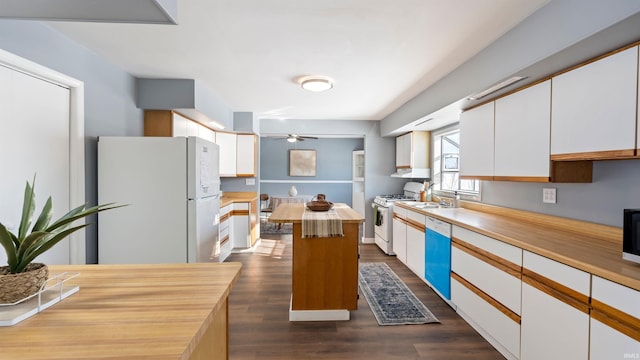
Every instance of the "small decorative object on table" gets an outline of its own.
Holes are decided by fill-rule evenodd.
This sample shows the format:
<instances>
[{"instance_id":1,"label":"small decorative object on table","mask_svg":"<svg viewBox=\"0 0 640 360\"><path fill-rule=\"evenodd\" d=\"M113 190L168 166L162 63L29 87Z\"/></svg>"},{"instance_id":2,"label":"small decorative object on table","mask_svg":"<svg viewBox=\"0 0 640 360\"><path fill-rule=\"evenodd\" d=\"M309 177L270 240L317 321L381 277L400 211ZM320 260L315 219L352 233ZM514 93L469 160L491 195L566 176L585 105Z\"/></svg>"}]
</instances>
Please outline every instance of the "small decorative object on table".
<instances>
[{"instance_id":1,"label":"small decorative object on table","mask_svg":"<svg viewBox=\"0 0 640 360\"><path fill-rule=\"evenodd\" d=\"M306 203L307 208L313 211L326 211L330 210L333 206L333 202L326 201L326 196L323 194L319 194L314 197L317 200L313 200Z\"/></svg>"},{"instance_id":2,"label":"small decorative object on table","mask_svg":"<svg viewBox=\"0 0 640 360\"><path fill-rule=\"evenodd\" d=\"M24 194L24 200L20 224L17 235L10 231L0 222L0 243L6 252L8 265L0 267L0 304L9 304L17 302L39 292L48 278L48 267L44 264L32 262L35 258L48 250L72 233L89 225L85 224L69 227L73 222L100 211L116 208L124 205L105 204L87 208L85 204L73 209L56 221L51 223L53 208L51 196L46 202L33 227L29 230L35 209L35 198L34 187L27 181ZM36 181L34 176L33 186Z\"/></svg>"}]
</instances>

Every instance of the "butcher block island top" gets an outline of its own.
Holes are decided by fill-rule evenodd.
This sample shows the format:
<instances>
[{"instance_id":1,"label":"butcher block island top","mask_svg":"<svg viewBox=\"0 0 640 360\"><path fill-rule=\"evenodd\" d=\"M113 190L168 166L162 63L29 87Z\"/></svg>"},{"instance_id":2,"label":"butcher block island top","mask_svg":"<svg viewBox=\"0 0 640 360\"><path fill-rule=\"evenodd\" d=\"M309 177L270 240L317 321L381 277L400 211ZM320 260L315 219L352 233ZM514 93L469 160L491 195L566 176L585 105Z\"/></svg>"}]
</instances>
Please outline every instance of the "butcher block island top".
<instances>
[{"instance_id":1,"label":"butcher block island top","mask_svg":"<svg viewBox=\"0 0 640 360\"><path fill-rule=\"evenodd\" d=\"M301 203L292 203L290 204L280 204L273 212L269 219L270 222L281 223L301 223L304 211L305 211L305 205ZM332 209L344 223L361 223L365 220L361 215L344 203L335 203Z\"/></svg>"},{"instance_id":2,"label":"butcher block island top","mask_svg":"<svg viewBox=\"0 0 640 360\"><path fill-rule=\"evenodd\" d=\"M62 359L66 360L79 359L228 359L228 296L241 271L241 263L199 263L195 264L122 265L82 265L48 266L51 275L65 272L78 273L80 275L68 281L79 286L79 291L51 307L13 326L0 328L0 359Z\"/></svg>"},{"instance_id":3,"label":"butcher block island top","mask_svg":"<svg viewBox=\"0 0 640 360\"><path fill-rule=\"evenodd\" d=\"M279 223L293 223L292 295L289 316L290 321L350 320L349 310L357 310L358 288L358 250L361 233L361 225L364 220L362 216L345 204L336 202L328 215L335 220L339 218L343 235L303 237L302 229L303 221L323 221L323 219L311 220L305 217L305 212L310 212L303 203L280 204L269 217L269 221ZM317 212L311 219L321 217L322 212Z\"/></svg>"}]
</instances>

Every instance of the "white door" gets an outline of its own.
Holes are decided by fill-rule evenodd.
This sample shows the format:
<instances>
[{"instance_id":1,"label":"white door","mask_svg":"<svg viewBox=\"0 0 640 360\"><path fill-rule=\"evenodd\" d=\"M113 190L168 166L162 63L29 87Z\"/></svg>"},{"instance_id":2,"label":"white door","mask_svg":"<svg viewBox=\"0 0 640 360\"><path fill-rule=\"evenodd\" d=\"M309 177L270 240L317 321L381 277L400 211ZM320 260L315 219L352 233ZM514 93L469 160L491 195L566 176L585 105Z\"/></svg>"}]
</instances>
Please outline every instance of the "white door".
<instances>
[{"instance_id":1,"label":"white door","mask_svg":"<svg viewBox=\"0 0 640 360\"><path fill-rule=\"evenodd\" d=\"M70 94L69 89L0 65L0 166L3 170L3 175L0 179L0 221L12 231L16 231L19 225L25 184L32 181L35 173L36 210L34 218L38 216L48 196L52 197L54 208L53 221L70 210L69 198L70 176L70 152L69 147L70 135ZM69 240L66 239L35 260L49 264L66 264L70 263ZM0 264L6 264L6 254L0 251ZM74 207L81 204L72 204Z\"/></svg>"}]
</instances>

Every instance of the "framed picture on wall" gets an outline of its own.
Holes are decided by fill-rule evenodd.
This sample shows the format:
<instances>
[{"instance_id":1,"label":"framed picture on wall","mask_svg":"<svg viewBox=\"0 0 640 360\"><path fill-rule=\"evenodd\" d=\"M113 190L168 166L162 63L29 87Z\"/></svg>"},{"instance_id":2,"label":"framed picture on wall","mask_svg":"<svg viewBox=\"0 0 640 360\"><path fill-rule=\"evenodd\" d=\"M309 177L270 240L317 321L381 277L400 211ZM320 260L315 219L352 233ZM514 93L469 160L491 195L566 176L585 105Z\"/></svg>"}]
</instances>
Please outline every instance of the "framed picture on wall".
<instances>
[{"instance_id":1,"label":"framed picture on wall","mask_svg":"<svg viewBox=\"0 0 640 360\"><path fill-rule=\"evenodd\" d=\"M295 150L291 149L289 152L289 176L316 176L316 150Z\"/></svg>"}]
</instances>

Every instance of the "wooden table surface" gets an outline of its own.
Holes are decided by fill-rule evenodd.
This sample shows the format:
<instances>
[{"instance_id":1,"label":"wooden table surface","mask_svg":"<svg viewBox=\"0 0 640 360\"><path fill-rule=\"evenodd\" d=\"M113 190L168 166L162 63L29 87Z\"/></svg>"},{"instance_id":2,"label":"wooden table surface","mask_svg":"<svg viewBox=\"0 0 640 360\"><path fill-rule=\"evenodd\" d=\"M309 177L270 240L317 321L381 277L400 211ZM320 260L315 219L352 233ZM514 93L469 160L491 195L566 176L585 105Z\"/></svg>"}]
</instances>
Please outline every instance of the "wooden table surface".
<instances>
[{"instance_id":1,"label":"wooden table surface","mask_svg":"<svg viewBox=\"0 0 640 360\"><path fill-rule=\"evenodd\" d=\"M301 223L305 207L305 205L300 203L287 203L289 204L282 203L273 212L269 218L269 222L282 223ZM343 223L360 223L366 221L361 215L344 203L335 203L333 207Z\"/></svg>"},{"instance_id":2,"label":"wooden table surface","mask_svg":"<svg viewBox=\"0 0 640 360\"><path fill-rule=\"evenodd\" d=\"M72 285L79 285L79 291L50 308L13 326L0 328L0 359L65 359L189 359L202 338L211 325L217 312L226 309L228 294L239 276L242 264L238 263L200 263L196 264L122 265L84 265L50 266L50 274L65 272L78 272L80 276L68 281Z\"/></svg>"}]
</instances>

